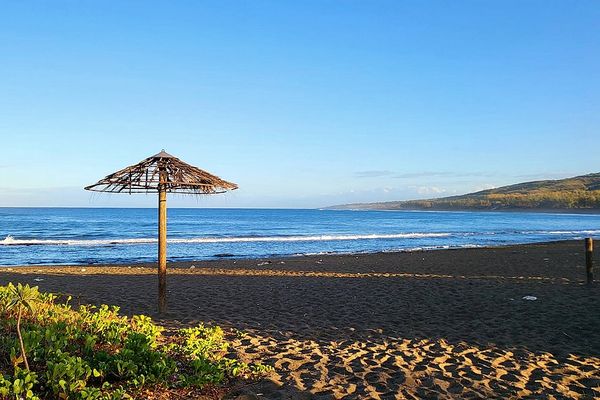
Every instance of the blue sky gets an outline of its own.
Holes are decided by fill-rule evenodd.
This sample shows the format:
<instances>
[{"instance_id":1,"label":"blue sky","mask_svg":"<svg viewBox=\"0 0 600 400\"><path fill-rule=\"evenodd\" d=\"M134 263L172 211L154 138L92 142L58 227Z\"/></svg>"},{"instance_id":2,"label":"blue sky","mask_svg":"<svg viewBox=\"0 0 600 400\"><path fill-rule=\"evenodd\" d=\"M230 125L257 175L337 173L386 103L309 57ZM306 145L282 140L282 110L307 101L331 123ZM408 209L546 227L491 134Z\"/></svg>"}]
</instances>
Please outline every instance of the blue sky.
<instances>
[{"instance_id":1,"label":"blue sky","mask_svg":"<svg viewBox=\"0 0 600 400\"><path fill-rule=\"evenodd\" d=\"M600 29L600 1L272 1L179 1L175 2L127 1L5 1L0 16L0 137L3 155L0 161L0 206L155 206L156 196L94 195L81 189L109 173L164 150L241 186L238 191L208 198L172 197L171 206L246 207L316 207L339 203L436 197L529 180L563 177L600 171Z\"/></svg>"}]
</instances>

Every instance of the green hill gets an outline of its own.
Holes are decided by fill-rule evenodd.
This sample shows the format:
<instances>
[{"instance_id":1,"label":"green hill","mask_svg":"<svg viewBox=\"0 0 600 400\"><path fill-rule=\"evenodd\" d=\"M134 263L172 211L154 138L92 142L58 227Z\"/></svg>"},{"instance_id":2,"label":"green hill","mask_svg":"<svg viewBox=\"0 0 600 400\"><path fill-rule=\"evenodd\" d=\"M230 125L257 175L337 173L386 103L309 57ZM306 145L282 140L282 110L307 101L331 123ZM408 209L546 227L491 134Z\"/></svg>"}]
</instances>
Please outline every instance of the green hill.
<instances>
[{"instance_id":1,"label":"green hill","mask_svg":"<svg viewBox=\"0 0 600 400\"><path fill-rule=\"evenodd\" d=\"M560 211L558 210L600 212L600 172L576 177L558 180L547 180L522 183L477 192L463 195L432 199L370 203L359 203L327 207L331 209L368 209L391 210L519 210Z\"/></svg>"}]
</instances>

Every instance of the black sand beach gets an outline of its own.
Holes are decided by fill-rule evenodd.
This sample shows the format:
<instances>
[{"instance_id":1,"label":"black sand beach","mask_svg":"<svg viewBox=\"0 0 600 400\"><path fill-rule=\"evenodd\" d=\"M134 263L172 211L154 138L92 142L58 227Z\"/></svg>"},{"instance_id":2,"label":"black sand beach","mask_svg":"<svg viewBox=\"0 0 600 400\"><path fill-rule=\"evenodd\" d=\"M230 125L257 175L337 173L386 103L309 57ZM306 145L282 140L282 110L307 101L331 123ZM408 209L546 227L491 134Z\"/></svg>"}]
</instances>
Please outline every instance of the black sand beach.
<instances>
[{"instance_id":1,"label":"black sand beach","mask_svg":"<svg viewBox=\"0 0 600 400\"><path fill-rule=\"evenodd\" d=\"M476 249L446 250L423 252L317 256L276 259L226 260L169 264L169 302L167 315L156 315L156 268L152 265L22 267L0 268L0 283L21 282L39 286L40 290L72 294L74 302L118 305L125 314L149 314L170 328L206 322L247 333L235 339L236 350L245 360L262 360L277 369L267 380L235 389L231 396L274 399L311 398L383 399L406 398L589 398L600 397L600 284L585 285L583 242L577 241ZM534 296L537 300L525 300L524 296Z\"/></svg>"}]
</instances>

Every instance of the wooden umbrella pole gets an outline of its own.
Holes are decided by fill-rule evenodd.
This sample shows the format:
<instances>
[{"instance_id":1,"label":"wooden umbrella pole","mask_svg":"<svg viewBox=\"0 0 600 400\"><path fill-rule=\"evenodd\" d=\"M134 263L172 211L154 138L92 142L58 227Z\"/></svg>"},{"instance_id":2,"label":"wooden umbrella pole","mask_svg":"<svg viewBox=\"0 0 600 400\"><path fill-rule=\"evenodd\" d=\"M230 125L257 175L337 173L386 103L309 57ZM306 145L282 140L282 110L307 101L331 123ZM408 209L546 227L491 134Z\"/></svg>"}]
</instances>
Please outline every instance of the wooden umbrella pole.
<instances>
[{"instance_id":1,"label":"wooden umbrella pole","mask_svg":"<svg viewBox=\"0 0 600 400\"><path fill-rule=\"evenodd\" d=\"M159 190L159 197L158 214L159 223L158 232L159 236L158 251L158 266L159 288L159 312L162 313L166 311L166 263L167 245L166 241L167 235L167 222L166 199L166 189L164 185L160 185Z\"/></svg>"}]
</instances>

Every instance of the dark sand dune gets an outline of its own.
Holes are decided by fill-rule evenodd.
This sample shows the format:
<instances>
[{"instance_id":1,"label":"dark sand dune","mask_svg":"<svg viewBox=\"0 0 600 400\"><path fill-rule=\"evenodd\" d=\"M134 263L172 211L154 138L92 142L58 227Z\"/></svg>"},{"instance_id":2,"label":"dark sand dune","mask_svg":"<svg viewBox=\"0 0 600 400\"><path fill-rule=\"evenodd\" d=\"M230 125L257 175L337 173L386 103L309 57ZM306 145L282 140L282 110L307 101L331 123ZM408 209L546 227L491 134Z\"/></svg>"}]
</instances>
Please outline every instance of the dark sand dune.
<instances>
[{"instance_id":1,"label":"dark sand dune","mask_svg":"<svg viewBox=\"0 0 600 400\"><path fill-rule=\"evenodd\" d=\"M171 327L207 321L247 332L246 336L235 339L237 351L247 360L261 359L277 368L269 380L239 389L236 393L260 394L259 398L551 398L591 398L600 396L600 285L585 286L583 243L577 241L487 249L311 257L265 260L233 260L172 264L169 274L169 310L167 316L156 316L156 269L142 266L24 267L0 270L0 283L19 281L38 285L43 290L73 294L76 302L119 304L124 312L149 314ZM536 301L523 300L523 296L536 296Z\"/></svg>"}]
</instances>

